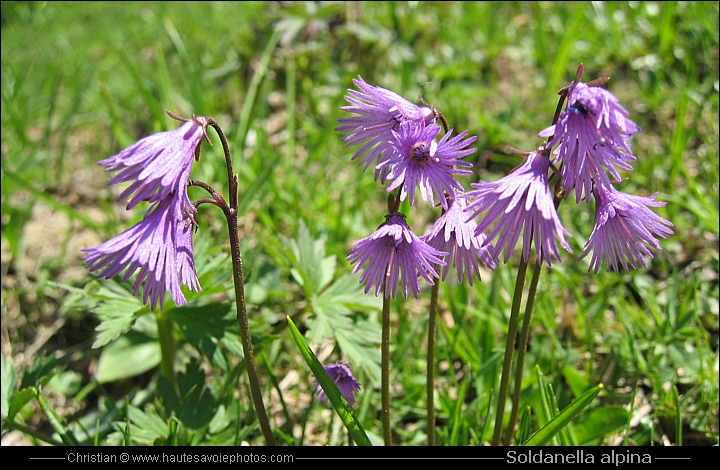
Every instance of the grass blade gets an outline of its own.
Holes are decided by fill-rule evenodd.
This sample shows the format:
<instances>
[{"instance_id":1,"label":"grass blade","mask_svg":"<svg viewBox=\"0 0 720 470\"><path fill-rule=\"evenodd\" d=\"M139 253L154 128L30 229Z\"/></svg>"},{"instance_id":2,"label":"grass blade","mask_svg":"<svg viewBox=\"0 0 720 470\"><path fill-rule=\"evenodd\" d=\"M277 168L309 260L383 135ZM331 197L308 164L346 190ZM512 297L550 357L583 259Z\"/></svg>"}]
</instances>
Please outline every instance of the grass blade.
<instances>
[{"instance_id":1,"label":"grass blade","mask_svg":"<svg viewBox=\"0 0 720 470\"><path fill-rule=\"evenodd\" d=\"M293 337L308 365L326 394L336 412L356 443L361 446L370 446L372 445L361 424L356 418L352 410L334 382L327 373L322 365L313 352L306 343L304 338L295 325L289 316L286 317Z\"/></svg>"},{"instance_id":2,"label":"grass blade","mask_svg":"<svg viewBox=\"0 0 720 470\"><path fill-rule=\"evenodd\" d=\"M591 403L600 391L604 388L601 383L588 391L567 407L528 439L523 445L528 446L533 446L544 445L558 433Z\"/></svg>"}]
</instances>

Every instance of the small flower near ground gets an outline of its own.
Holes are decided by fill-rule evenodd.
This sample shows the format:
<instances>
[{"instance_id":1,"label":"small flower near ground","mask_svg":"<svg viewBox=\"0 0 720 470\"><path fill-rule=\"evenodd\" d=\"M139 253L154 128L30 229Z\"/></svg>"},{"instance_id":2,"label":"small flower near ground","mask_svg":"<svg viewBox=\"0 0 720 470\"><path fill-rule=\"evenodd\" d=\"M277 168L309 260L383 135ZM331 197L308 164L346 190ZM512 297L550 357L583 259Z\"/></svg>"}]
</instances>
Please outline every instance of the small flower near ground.
<instances>
[{"instance_id":1,"label":"small flower near ground","mask_svg":"<svg viewBox=\"0 0 720 470\"><path fill-rule=\"evenodd\" d=\"M179 217L184 212L177 207L178 201L171 198L167 198L153 205L138 224L98 246L81 250L86 253L83 257L87 269L99 278L111 279L125 270L122 280L126 281L139 269L138 275L133 287L133 295L137 294L143 282L143 303L151 302L151 308L155 309L157 305L163 308L165 291L170 292L176 305L185 305L187 302L180 288L180 283L188 286L191 290L199 291L200 287L195 270L192 247L192 234L193 224L190 219Z\"/></svg>"},{"instance_id":2,"label":"small flower near ground","mask_svg":"<svg viewBox=\"0 0 720 470\"><path fill-rule=\"evenodd\" d=\"M359 391L361 387L352 374L349 364L345 363L341 363L326 366L322 366L337 386L341 393L351 407L356 403L355 394ZM316 379L314 379L313 384L314 396L319 404L329 405L329 401L325 392Z\"/></svg>"},{"instance_id":3,"label":"small flower near ground","mask_svg":"<svg viewBox=\"0 0 720 470\"><path fill-rule=\"evenodd\" d=\"M477 224L474 219L467 220L467 215L464 210L467 206L465 199L461 197L451 201L448 209L433 225L428 234L421 238L436 249L448 252L447 263L442 272L442 280L446 279L451 266L457 269L458 282L463 283L463 272L467 273L469 285L473 285L473 277L480 279L479 261L489 269L494 270L497 265L497 259L491 254L492 246L483 246L486 236L482 233L476 234Z\"/></svg>"},{"instance_id":4,"label":"small flower near ground","mask_svg":"<svg viewBox=\"0 0 720 470\"><path fill-rule=\"evenodd\" d=\"M391 296L395 298L399 281L402 277L402 292L407 299L408 287L416 299L420 290L418 276L425 278L430 284L434 284L433 278L439 277L433 265L446 266L443 257L449 254L434 248L415 235L406 222L403 213L386 214L386 221L371 235L354 243L347 259L356 265L353 270L353 274L366 266L360 278L360 283L366 283L365 294L374 286L376 297L380 294L384 282L386 282L385 297Z\"/></svg>"},{"instance_id":5,"label":"small flower near ground","mask_svg":"<svg viewBox=\"0 0 720 470\"><path fill-rule=\"evenodd\" d=\"M497 242L492 250L493 257L499 257L500 252L505 249L504 263L508 262L521 234L523 238L522 252L524 261L528 262L531 242L535 242L538 264L543 260L550 266L553 257L560 260L555 239L559 240L562 247L572 254L572 250L566 241L564 235L571 235L561 224L548 183L547 173L549 168L549 160L545 152L539 149L529 154L525 162L504 178L494 182L471 183L472 190L462 196L471 201L465 211L471 213L471 218L476 218L482 215L476 229L476 234L485 233L495 224L482 245L487 246L497 238Z\"/></svg>"},{"instance_id":6,"label":"small flower near ground","mask_svg":"<svg viewBox=\"0 0 720 470\"><path fill-rule=\"evenodd\" d=\"M396 131L405 123L421 123L428 124L434 122L435 114L431 108L425 106L421 107L386 89L366 83L361 77L352 81L361 90L347 89L349 94L344 97L352 106L342 106L340 109L358 115L351 117L337 119L343 124L334 129L338 132L351 132L342 138L347 147L358 144L364 144L354 155L351 159L355 160L362 157L360 164L364 166L364 171L374 162L382 163L391 154L390 142L393 138L392 130ZM390 168L375 168L375 180L379 177L383 183Z\"/></svg>"},{"instance_id":7,"label":"small flower near ground","mask_svg":"<svg viewBox=\"0 0 720 470\"><path fill-rule=\"evenodd\" d=\"M439 197L443 209L447 209L447 200L444 195L446 191L453 199L456 191L462 191L462 187L453 175L470 175L473 171L455 168L455 166L472 167L472 163L459 160L475 151L475 148L466 148L476 140L475 136L466 138L467 130L450 139L452 129L443 136L438 143L434 140L441 128L435 124L427 125L421 123L402 126L398 131L392 131L393 136L391 157L377 165L380 169L390 167L388 179L393 180L386 191L391 192L401 186L400 201L409 196L410 205L414 204L416 185L419 186L421 197L434 206L435 204L434 193Z\"/></svg>"},{"instance_id":8,"label":"small flower near ground","mask_svg":"<svg viewBox=\"0 0 720 470\"><path fill-rule=\"evenodd\" d=\"M581 81L570 86L568 97L568 107L561 114L557 123L537 134L542 137L553 137L548 144L551 147L557 145L553 153L556 157L552 162L563 161L560 170L567 197L574 188L577 202L583 199L590 202L593 184L608 185L610 180L606 174L606 170L616 181L621 179L616 167L631 170L630 162L636 160L631 151L629 140L634 133L640 130L639 126L627 118L628 112L619 104L617 99L611 92L599 87L591 87Z\"/></svg>"},{"instance_id":9,"label":"small flower near ground","mask_svg":"<svg viewBox=\"0 0 720 470\"><path fill-rule=\"evenodd\" d=\"M628 194L616 190L610 185L606 186L597 186L594 190L596 205L595 225L579 259L582 259L592 252L592 256L589 271L599 272L604 257L606 270L618 272L620 264L626 271L629 270L627 260L635 270L640 266L647 267L645 258L654 258L648 247L660 250L661 246L654 235L667 239L673 232L669 227L674 226L671 222L655 214L649 207L663 207L665 202L655 201L658 193L645 197Z\"/></svg>"}]
</instances>

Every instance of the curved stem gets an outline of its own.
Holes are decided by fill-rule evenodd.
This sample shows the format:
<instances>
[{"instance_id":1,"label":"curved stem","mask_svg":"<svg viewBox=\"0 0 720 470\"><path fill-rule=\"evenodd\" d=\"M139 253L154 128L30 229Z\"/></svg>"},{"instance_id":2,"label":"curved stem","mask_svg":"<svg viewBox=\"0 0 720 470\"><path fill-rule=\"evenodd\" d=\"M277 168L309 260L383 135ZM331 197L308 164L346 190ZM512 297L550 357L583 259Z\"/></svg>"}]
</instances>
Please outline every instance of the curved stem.
<instances>
[{"instance_id":1,"label":"curved stem","mask_svg":"<svg viewBox=\"0 0 720 470\"><path fill-rule=\"evenodd\" d=\"M519 318L519 313L527 267L527 262L521 259L520 265L518 269L510 317L509 321L500 387L492 445L496 446L500 445L500 439L502 432L502 427L505 407L509 386L509 378L511 371L515 340Z\"/></svg>"},{"instance_id":2,"label":"curved stem","mask_svg":"<svg viewBox=\"0 0 720 470\"><path fill-rule=\"evenodd\" d=\"M231 158L226 138L218 124L210 118L207 123L213 127L220 137L225 155L229 186L229 204L218 204L225 214L228 224L236 301L237 317L252 399L261 429L266 441L267 445L274 446L275 442L269 420L263 403L261 387L255 362L248 320L245 298L242 265L242 258L239 241L238 224L238 182L237 177L233 172Z\"/></svg>"},{"instance_id":3,"label":"curved stem","mask_svg":"<svg viewBox=\"0 0 720 470\"><path fill-rule=\"evenodd\" d=\"M516 364L514 380L514 387L512 401L512 410L505 436L505 443L511 444L515 425L519 409L519 404L522 387L522 378L526 353L529 339L530 329L530 321L537 289L541 267L541 264L535 263L533 270L533 276L530 284L523 321L521 328L520 339Z\"/></svg>"},{"instance_id":4,"label":"curved stem","mask_svg":"<svg viewBox=\"0 0 720 470\"><path fill-rule=\"evenodd\" d=\"M390 338L390 299L385 293L387 286L386 279L383 282L383 302L382 317L381 362L381 403L382 409L381 414L383 426L383 430L384 442L386 446L392 446L392 438L390 414L389 368Z\"/></svg>"},{"instance_id":5,"label":"curved stem","mask_svg":"<svg viewBox=\"0 0 720 470\"><path fill-rule=\"evenodd\" d=\"M435 446L435 423L434 400L435 347L436 329L438 313L438 303L439 279L435 278L435 283L432 287L431 292L431 300L428 324L428 344L426 368L427 372L427 381L426 385L427 389L427 424L428 446Z\"/></svg>"}]
</instances>

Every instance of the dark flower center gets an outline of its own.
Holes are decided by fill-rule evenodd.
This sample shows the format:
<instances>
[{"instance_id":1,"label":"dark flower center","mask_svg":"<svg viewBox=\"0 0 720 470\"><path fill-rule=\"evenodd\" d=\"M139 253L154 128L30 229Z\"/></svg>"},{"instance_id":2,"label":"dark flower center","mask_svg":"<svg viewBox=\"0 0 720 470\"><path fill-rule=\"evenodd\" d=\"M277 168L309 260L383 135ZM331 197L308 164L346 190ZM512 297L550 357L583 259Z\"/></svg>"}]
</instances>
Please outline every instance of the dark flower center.
<instances>
[{"instance_id":1,"label":"dark flower center","mask_svg":"<svg viewBox=\"0 0 720 470\"><path fill-rule=\"evenodd\" d=\"M576 114L584 118L588 116L588 109L578 100L576 100L568 109L569 112Z\"/></svg>"},{"instance_id":2,"label":"dark flower center","mask_svg":"<svg viewBox=\"0 0 720 470\"><path fill-rule=\"evenodd\" d=\"M414 161L419 162L423 162L428 161L431 157L430 151L430 147L424 142L416 142L410 149L410 156Z\"/></svg>"}]
</instances>

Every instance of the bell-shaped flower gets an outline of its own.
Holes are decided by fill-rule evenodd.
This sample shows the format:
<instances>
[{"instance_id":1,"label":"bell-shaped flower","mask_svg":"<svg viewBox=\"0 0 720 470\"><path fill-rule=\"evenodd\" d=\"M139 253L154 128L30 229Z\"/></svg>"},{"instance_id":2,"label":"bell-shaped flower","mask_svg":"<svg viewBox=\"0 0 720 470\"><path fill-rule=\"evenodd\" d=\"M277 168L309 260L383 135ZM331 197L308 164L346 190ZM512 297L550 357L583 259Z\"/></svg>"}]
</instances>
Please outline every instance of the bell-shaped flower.
<instances>
[{"instance_id":1,"label":"bell-shaped flower","mask_svg":"<svg viewBox=\"0 0 720 470\"><path fill-rule=\"evenodd\" d=\"M629 270L628 261L633 268L646 267L646 258L654 258L649 248L660 250L661 246L655 236L667 239L673 232L669 227L674 226L671 222L654 213L650 208L665 206L665 202L656 201L657 193L649 197L638 196L617 191L613 186L597 186L594 190L596 204L595 225L579 259L583 258L592 253L589 271L599 272L604 257L606 270L612 270L619 273L619 267Z\"/></svg>"},{"instance_id":2,"label":"bell-shaped flower","mask_svg":"<svg viewBox=\"0 0 720 470\"><path fill-rule=\"evenodd\" d=\"M430 284L434 284L433 278L440 277L433 266L442 266L446 264L443 259L448 253L433 248L414 234L406 222L404 214L397 213L386 215L386 221L371 235L354 243L347 259L354 265L353 274L365 267L360 279L360 283L366 283L365 294L374 286L377 297L385 284L385 297L396 296L399 280L402 279L403 296L408 297L408 287L416 299L420 290L418 276L425 278Z\"/></svg>"},{"instance_id":3,"label":"bell-shaped flower","mask_svg":"<svg viewBox=\"0 0 720 470\"><path fill-rule=\"evenodd\" d=\"M576 194L576 203L584 198L588 203L591 198L593 185L609 185L608 172L614 180L621 180L617 168L632 170L631 162L637 159L631 152L629 141L633 133L640 130L639 126L627 118L628 114L612 93L602 88L589 86L581 81L570 86L568 97L568 107L561 114L557 123L540 132L540 137L552 137L548 144L551 147L557 146L553 151L555 158L552 163L562 162L560 169L566 196L574 189Z\"/></svg>"},{"instance_id":4,"label":"bell-shaped flower","mask_svg":"<svg viewBox=\"0 0 720 470\"><path fill-rule=\"evenodd\" d=\"M505 249L504 263L508 262L520 236L523 236L522 255L524 261L528 261L533 238L535 244L538 264L544 260L550 267L553 258L560 260L555 238L569 253L573 253L564 236L570 234L561 224L548 183L549 160L545 152L534 151L527 156L526 161L512 172L498 181L490 182L471 183L472 190L463 195L470 201L465 211L472 214L472 218L479 218L476 234L485 233L492 227L483 245L490 245L497 237L497 241L492 251L494 257L499 257L500 252Z\"/></svg>"}]
</instances>

